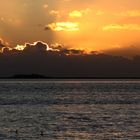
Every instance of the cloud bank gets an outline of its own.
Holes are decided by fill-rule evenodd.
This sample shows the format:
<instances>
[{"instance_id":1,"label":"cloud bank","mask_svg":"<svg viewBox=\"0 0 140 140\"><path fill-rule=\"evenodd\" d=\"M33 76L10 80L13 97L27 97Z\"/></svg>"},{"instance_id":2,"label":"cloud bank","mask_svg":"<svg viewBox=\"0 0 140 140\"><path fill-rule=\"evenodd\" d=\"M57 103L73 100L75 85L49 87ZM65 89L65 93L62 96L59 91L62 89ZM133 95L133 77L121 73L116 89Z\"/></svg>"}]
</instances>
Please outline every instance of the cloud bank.
<instances>
[{"instance_id":1,"label":"cloud bank","mask_svg":"<svg viewBox=\"0 0 140 140\"><path fill-rule=\"evenodd\" d=\"M23 45L17 45L16 47L12 48L8 47L8 42L7 44L2 40L0 40L0 42L1 54L3 55L7 54L12 55L13 53L13 52L17 54L29 54L33 55L31 54L47 53L45 54L50 53L58 53L62 55L84 55L87 53L83 50L75 49L70 48L70 49L61 44L51 44L50 46L46 43L45 43L42 41L37 41L31 44L32 43L26 43Z\"/></svg>"},{"instance_id":2,"label":"cloud bank","mask_svg":"<svg viewBox=\"0 0 140 140\"><path fill-rule=\"evenodd\" d=\"M14 48L13 49L6 47L2 44L3 51L0 55L0 77L7 76L11 76L17 74L41 74L50 77L140 77L140 56L134 57L133 59L129 59L118 56L114 56L103 54L91 53L87 54L82 50L68 49L64 47L64 46L60 44L56 44L52 45L49 48L48 44L41 41L36 42L32 44L28 43L24 44L22 49L18 49Z\"/></svg>"}]
</instances>

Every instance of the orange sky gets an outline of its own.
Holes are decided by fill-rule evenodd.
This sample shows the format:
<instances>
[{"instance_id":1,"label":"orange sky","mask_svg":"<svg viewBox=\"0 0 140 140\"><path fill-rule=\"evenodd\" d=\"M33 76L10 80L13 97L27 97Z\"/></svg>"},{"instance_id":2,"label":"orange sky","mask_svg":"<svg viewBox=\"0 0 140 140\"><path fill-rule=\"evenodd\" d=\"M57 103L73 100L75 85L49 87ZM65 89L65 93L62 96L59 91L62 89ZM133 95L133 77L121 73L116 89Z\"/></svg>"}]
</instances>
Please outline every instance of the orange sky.
<instances>
[{"instance_id":1,"label":"orange sky","mask_svg":"<svg viewBox=\"0 0 140 140\"><path fill-rule=\"evenodd\" d=\"M1 8L0 17L0 38L1 38L10 44L10 46L15 46L18 44L23 44L26 42L33 42L39 40L45 41L50 44L59 43L71 48L90 50L95 50L99 51L117 48L139 44L140 42L139 35L140 37L140 10L139 8L140 4L140 0L103 0L9 0L0 1L0 10Z\"/></svg>"}]
</instances>

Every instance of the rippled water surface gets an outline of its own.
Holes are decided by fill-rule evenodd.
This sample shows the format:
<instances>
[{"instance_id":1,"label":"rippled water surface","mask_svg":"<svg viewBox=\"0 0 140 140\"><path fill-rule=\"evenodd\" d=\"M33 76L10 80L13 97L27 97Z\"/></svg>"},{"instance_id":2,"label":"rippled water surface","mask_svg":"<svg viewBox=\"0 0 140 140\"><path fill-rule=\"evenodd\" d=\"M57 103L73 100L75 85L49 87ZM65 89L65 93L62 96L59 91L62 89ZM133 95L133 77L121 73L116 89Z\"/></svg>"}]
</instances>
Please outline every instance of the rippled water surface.
<instances>
[{"instance_id":1,"label":"rippled water surface","mask_svg":"<svg viewBox=\"0 0 140 140\"><path fill-rule=\"evenodd\" d=\"M5 80L1 80L0 83L0 140L53 140L57 139L62 140L140 140L140 81L109 81L105 80L95 81L82 80L66 81L61 80L59 81L43 81L39 80L33 81Z\"/></svg>"}]
</instances>

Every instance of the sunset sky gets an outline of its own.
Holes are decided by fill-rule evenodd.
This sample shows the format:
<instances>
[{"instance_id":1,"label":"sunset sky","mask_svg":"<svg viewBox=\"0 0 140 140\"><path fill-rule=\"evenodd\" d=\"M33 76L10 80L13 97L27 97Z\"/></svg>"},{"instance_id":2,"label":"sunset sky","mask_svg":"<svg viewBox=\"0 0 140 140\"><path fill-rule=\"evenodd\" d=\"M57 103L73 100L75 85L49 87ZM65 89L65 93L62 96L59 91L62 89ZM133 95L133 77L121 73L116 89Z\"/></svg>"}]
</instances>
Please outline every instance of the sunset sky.
<instances>
[{"instance_id":1,"label":"sunset sky","mask_svg":"<svg viewBox=\"0 0 140 140\"><path fill-rule=\"evenodd\" d=\"M112 49L118 49L126 47L131 47L138 46L140 43L140 0L102 0L3 0L5 1L0 0L0 7L1 10L0 15L0 38L5 42L11 47L14 47L18 45L23 45L27 42L32 43L39 40L43 41L49 44L62 44L69 48L89 50L100 51Z\"/></svg>"}]
</instances>

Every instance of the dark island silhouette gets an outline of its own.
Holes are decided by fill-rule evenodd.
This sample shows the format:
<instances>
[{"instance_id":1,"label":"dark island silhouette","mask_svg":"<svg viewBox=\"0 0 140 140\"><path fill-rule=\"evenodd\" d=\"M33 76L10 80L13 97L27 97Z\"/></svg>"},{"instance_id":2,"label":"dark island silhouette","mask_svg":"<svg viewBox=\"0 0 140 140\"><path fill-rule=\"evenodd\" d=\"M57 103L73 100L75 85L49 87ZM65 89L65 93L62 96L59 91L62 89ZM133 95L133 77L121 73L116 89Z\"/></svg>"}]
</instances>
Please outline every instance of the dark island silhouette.
<instances>
[{"instance_id":1,"label":"dark island silhouette","mask_svg":"<svg viewBox=\"0 0 140 140\"><path fill-rule=\"evenodd\" d=\"M65 77L61 77L57 76L58 77L52 77L46 76L39 74L27 74L29 75L25 74L18 74L8 77L0 77L0 79L78 79L76 80L81 79L140 79L140 77L81 77L83 76L79 77L68 77L70 76Z\"/></svg>"}]
</instances>

